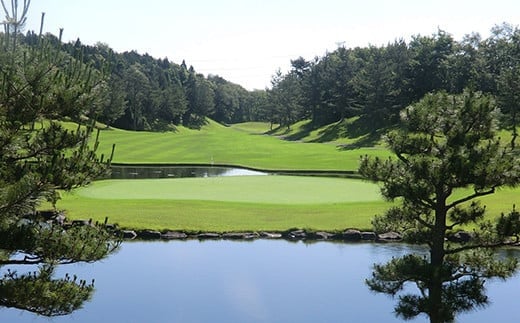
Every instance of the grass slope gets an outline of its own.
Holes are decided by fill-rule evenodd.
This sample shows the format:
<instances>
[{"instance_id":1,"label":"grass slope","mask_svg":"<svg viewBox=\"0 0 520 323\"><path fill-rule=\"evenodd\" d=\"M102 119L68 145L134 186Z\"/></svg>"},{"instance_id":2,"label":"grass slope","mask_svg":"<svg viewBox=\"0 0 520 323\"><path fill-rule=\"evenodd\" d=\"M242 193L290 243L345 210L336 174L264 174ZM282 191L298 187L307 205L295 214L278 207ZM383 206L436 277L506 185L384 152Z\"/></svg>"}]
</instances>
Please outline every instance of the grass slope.
<instances>
[{"instance_id":1,"label":"grass slope","mask_svg":"<svg viewBox=\"0 0 520 323\"><path fill-rule=\"evenodd\" d=\"M252 133L248 131L252 128L226 127L211 121L201 130L195 130L179 127L177 132L154 133L150 132L136 132L113 129L101 131L99 152L106 156L110 154L112 144L116 144L116 149L114 162L127 163L162 163L231 164L262 169L339 170L357 170L359 157L366 154L384 156L389 154L385 149L377 147L363 148L348 150L339 149L336 145L328 145L316 143L305 143L282 140L276 137L258 134L258 128Z\"/></svg>"}]
</instances>

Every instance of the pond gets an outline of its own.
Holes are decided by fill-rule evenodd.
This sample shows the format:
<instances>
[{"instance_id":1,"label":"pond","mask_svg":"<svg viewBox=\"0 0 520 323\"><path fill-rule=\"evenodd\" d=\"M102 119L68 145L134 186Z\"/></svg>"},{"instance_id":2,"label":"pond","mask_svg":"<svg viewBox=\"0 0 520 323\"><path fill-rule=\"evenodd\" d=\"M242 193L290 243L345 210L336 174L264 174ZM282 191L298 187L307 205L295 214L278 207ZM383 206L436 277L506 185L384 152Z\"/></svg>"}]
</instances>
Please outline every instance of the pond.
<instances>
[{"instance_id":1,"label":"pond","mask_svg":"<svg viewBox=\"0 0 520 323\"><path fill-rule=\"evenodd\" d=\"M333 177L352 178L359 178L355 171L327 170L275 170L263 171L232 166L212 165L166 165L162 166L154 165L139 165L113 164L111 167L111 174L108 178L115 179L143 179L166 178L212 177L229 176L288 175L311 176Z\"/></svg>"},{"instance_id":2,"label":"pond","mask_svg":"<svg viewBox=\"0 0 520 323\"><path fill-rule=\"evenodd\" d=\"M111 165L111 179L140 179L163 178L175 178L198 177L238 176L261 175L268 175L268 173L243 168L214 166L140 166L118 165Z\"/></svg>"},{"instance_id":3,"label":"pond","mask_svg":"<svg viewBox=\"0 0 520 323\"><path fill-rule=\"evenodd\" d=\"M50 322L400 322L392 313L395 300L384 295L371 293L364 283L364 279L370 277L372 263L384 262L393 257L411 252L424 253L422 247L399 244L338 244L327 242L307 244L300 242L295 243L277 240L258 240L250 242L188 240L167 242L140 242L124 243L120 251L103 262L61 267L59 274L74 273L85 280L96 279L96 291L91 302L85 304L84 308L67 317L53 318ZM520 285L520 276L504 282L498 281L488 282L487 293L493 303L488 308L459 316L457 322L520 322L516 296ZM38 317L30 313L2 308L0 312L0 322L49 322L47 318ZM425 317L412 322L426 322ZM520 257L520 252L514 251L516 256Z\"/></svg>"}]
</instances>

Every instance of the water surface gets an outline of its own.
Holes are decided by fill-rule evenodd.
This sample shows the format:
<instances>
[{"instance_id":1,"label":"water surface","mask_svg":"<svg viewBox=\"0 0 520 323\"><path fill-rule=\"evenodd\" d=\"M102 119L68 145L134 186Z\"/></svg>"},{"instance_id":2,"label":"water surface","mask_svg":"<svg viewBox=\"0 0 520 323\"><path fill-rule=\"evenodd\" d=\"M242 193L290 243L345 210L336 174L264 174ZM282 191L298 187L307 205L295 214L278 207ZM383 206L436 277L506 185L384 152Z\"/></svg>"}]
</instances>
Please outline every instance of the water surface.
<instances>
[{"instance_id":1,"label":"water surface","mask_svg":"<svg viewBox=\"0 0 520 323\"><path fill-rule=\"evenodd\" d=\"M204 177L237 176L262 175L268 175L268 173L242 168L229 167L211 166L140 166L118 165L111 165L111 179L134 179L167 178L181 178Z\"/></svg>"},{"instance_id":2,"label":"water surface","mask_svg":"<svg viewBox=\"0 0 520 323\"><path fill-rule=\"evenodd\" d=\"M286 322L400 322L392 313L396 301L384 295L370 292L363 281L369 276L373 262L385 262L392 257L412 252L425 252L422 247L397 244L336 244L328 242L320 242L309 244L272 240L259 240L252 242L210 241L191 241L124 243L120 251L103 262L62 267L59 272L62 276L65 272L74 273L85 280L96 279L96 292L91 302L85 304L84 308L67 317L52 318L51 322ZM458 317L458 322L520 322L516 296L520 286L520 276L506 282L494 281L488 284L488 293L493 303L489 308ZM0 322L49 322L49 319L16 310L0 309ZM426 322L425 317L412 322Z\"/></svg>"}]
</instances>

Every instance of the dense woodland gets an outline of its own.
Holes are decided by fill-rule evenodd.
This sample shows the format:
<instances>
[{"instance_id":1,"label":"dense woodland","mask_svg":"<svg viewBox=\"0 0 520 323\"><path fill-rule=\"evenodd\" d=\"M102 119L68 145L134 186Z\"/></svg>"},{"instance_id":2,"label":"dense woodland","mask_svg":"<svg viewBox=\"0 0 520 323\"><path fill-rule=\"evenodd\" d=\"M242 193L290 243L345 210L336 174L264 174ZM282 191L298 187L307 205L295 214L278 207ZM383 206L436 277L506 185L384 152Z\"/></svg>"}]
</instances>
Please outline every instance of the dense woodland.
<instances>
[{"instance_id":1,"label":"dense woodland","mask_svg":"<svg viewBox=\"0 0 520 323\"><path fill-rule=\"evenodd\" d=\"M429 36L415 36L408 42L399 39L380 47L375 46L350 48L342 47L309 61L300 57L291 61L291 69L286 73L277 72L273 77L271 89L249 91L218 76L205 77L183 61L180 65L165 59L158 59L135 52L116 53L107 44L83 45L79 40L74 43L63 44L55 36L47 35L55 44L74 57L79 57L96 69L104 72L105 77L99 86L100 97L96 117L108 125L125 129L161 131L179 125L197 128L204 124L206 116L224 124L251 121L265 121L287 127L300 120L309 119L313 128L354 117L370 131L391 126L398 121L399 111L422 98L427 93L441 90L451 93L460 93L466 88L494 95L504 115L505 126L510 126L517 123L520 99L520 29L505 23L492 28L490 37L484 39L478 34L471 34L456 42L448 32L440 30ZM25 42L36 41L37 35L28 32Z\"/></svg>"},{"instance_id":2,"label":"dense woodland","mask_svg":"<svg viewBox=\"0 0 520 323\"><path fill-rule=\"evenodd\" d=\"M508 115L508 125L516 124L519 109L520 79L520 30L507 24L492 28L492 35L484 40L477 34L468 35L460 41L455 41L449 33L439 30L436 34L429 36L416 36L408 43L403 40L397 40L383 47L347 48L340 47L335 51L312 61L307 61L301 58L292 61L292 69L285 75L278 74L273 79L273 89L268 91L270 116L271 120L288 127L297 120L310 119L315 127L339 121L345 118L359 117L363 124L375 129L389 126L398 121L400 111L410 104L419 100L427 93L441 91L455 94L460 93L466 88L494 95L502 112Z\"/></svg>"}]
</instances>

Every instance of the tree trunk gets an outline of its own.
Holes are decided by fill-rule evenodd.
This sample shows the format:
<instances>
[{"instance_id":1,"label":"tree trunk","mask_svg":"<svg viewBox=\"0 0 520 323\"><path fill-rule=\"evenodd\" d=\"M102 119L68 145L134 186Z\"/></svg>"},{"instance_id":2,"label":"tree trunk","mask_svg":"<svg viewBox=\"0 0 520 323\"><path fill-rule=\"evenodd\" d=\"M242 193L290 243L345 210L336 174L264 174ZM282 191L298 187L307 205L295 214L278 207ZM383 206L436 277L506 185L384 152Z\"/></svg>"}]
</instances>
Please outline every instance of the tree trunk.
<instances>
[{"instance_id":1,"label":"tree trunk","mask_svg":"<svg viewBox=\"0 0 520 323\"><path fill-rule=\"evenodd\" d=\"M446 228L446 219L447 215L446 204L446 197L442 193L437 195L437 205L435 211L435 226L432 232L432 243L430 253L431 260L430 258L432 273L431 280L429 286L429 314L431 323L439 323L444 322L444 318L442 314L442 298L443 272L442 274L445 252L444 244Z\"/></svg>"}]
</instances>

